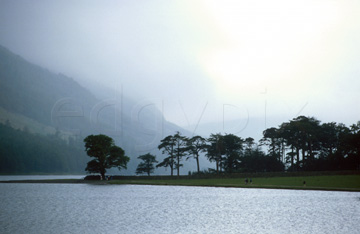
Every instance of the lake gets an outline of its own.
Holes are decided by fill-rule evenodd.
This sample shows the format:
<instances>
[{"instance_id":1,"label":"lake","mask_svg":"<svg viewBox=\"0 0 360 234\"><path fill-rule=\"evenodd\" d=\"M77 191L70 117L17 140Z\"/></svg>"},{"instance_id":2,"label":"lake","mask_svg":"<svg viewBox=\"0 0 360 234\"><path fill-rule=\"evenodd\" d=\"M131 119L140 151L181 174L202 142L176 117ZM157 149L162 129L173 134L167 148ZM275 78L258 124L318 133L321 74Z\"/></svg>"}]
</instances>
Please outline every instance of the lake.
<instances>
[{"instance_id":1,"label":"lake","mask_svg":"<svg viewBox=\"0 0 360 234\"><path fill-rule=\"evenodd\" d=\"M199 187L165 186L66 184L0 184L0 233L348 233L359 233L360 227L360 192L342 192L287 190Z\"/></svg>"},{"instance_id":2,"label":"lake","mask_svg":"<svg viewBox=\"0 0 360 234\"><path fill-rule=\"evenodd\" d=\"M87 175L8 175L10 176L4 175L0 175L0 181L5 181L24 180L44 180L63 179L82 179Z\"/></svg>"}]
</instances>

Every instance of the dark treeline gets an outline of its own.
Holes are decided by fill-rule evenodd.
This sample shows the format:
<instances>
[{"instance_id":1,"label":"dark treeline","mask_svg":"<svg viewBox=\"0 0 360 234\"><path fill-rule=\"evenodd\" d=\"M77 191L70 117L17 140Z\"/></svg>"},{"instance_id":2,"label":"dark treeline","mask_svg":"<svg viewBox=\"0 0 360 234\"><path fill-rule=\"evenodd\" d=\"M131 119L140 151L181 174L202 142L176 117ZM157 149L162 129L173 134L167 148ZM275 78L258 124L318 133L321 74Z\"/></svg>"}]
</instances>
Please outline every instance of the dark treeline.
<instances>
[{"instance_id":1,"label":"dark treeline","mask_svg":"<svg viewBox=\"0 0 360 234\"><path fill-rule=\"evenodd\" d=\"M145 173L149 175L154 172L155 167L165 167L170 169L170 175L179 174L185 160L191 159L197 164L197 173L241 173L289 171L319 171L360 170L360 122L349 127L339 123L323 123L312 117L299 116L288 122L283 123L276 128L268 128L263 133L263 138L257 142L250 137L244 139L233 134L212 134L207 139L197 135L189 138L178 133L163 138L157 148L166 156L158 163L153 155L144 155L139 159L144 160L135 172L139 174ZM0 124L0 174L54 173L83 173L88 159L84 151L83 141L70 138L66 140L62 139L59 133L45 136L31 133L27 130L16 130L8 124ZM200 157L204 157L215 164L215 168L200 171Z\"/></svg>"},{"instance_id":2,"label":"dark treeline","mask_svg":"<svg viewBox=\"0 0 360 234\"><path fill-rule=\"evenodd\" d=\"M227 173L240 172L259 172L282 171L284 170L284 164L279 159L273 155L266 155L255 142L253 138L249 138L243 139L233 134L213 134L208 138L206 139L200 136L196 136L189 138L181 135L178 131L176 134L168 136L163 139L158 147L166 156L163 161L156 165L156 167L168 167L170 170L170 174L173 175L175 169L179 177L180 173L180 169L183 165L182 162L184 158L186 159L194 158L197 164L197 173L218 173L223 172ZM205 171L200 171L200 162L199 157L204 156L211 162L215 162L216 168Z\"/></svg>"},{"instance_id":3,"label":"dark treeline","mask_svg":"<svg viewBox=\"0 0 360 234\"><path fill-rule=\"evenodd\" d=\"M260 143L268 146L269 150L268 154L273 156L290 165L288 171L307 171L330 170L360 170L360 122L359 122L348 127L343 124L334 122L328 123L322 123L318 120L312 117L299 116L288 122L283 123L277 128L272 128L266 129L263 133L263 137Z\"/></svg>"},{"instance_id":4,"label":"dark treeline","mask_svg":"<svg viewBox=\"0 0 360 234\"><path fill-rule=\"evenodd\" d=\"M18 130L14 129L8 124L0 124L0 174L17 174L40 173L83 173L87 160L82 141L77 141L71 138L68 141L63 139L58 134L44 136L42 135L33 134L26 130Z\"/></svg>"},{"instance_id":5,"label":"dark treeline","mask_svg":"<svg viewBox=\"0 0 360 234\"><path fill-rule=\"evenodd\" d=\"M312 117L299 116L288 122L283 123L277 128L268 128L263 133L263 137L257 144L251 136L245 139L232 134L212 134L206 139L200 136L196 136L189 138L183 136L178 132L163 139L158 147L166 156L163 161L156 165L159 167L168 167L172 176L175 169L179 175L183 159L195 158L197 165L197 173L201 173L199 163L199 156L204 156L210 161L216 164L216 169L210 169L205 172L222 172L227 173L240 172L260 172L291 171L321 171L344 170L360 170L360 122L349 127L334 122L321 124L320 121Z\"/></svg>"}]
</instances>

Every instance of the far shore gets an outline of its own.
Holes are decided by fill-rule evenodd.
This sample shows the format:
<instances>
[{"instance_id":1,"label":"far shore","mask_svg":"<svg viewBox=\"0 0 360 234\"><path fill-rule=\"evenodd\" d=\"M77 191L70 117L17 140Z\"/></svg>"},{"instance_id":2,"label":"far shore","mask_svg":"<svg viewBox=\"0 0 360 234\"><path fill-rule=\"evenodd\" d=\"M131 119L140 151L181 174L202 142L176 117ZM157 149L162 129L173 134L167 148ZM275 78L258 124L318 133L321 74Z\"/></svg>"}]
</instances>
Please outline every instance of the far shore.
<instances>
[{"instance_id":1,"label":"far shore","mask_svg":"<svg viewBox=\"0 0 360 234\"><path fill-rule=\"evenodd\" d=\"M216 176L213 177L209 176L203 178L187 176L174 177L164 176L153 176L149 177L143 176L117 176L110 180L95 180L73 179L61 179L39 180L24 180L0 181L0 183L49 183L54 184L58 183L77 184L108 185L147 185L180 186L222 187L241 188L279 189L306 190L339 191L360 192L360 173L353 173L355 174L339 175L303 175L293 176L243 177L230 177L226 176L222 177Z\"/></svg>"}]
</instances>

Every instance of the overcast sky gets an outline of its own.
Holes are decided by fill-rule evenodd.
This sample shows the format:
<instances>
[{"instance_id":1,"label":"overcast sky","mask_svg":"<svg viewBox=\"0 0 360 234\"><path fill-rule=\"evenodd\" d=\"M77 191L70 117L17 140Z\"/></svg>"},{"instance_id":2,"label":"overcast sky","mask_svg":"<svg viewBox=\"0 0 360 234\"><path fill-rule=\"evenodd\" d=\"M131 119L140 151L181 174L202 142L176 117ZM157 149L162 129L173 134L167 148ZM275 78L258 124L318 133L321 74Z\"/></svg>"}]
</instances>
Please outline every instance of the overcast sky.
<instances>
[{"instance_id":1,"label":"overcast sky","mask_svg":"<svg viewBox=\"0 0 360 234\"><path fill-rule=\"evenodd\" d=\"M334 121L349 124L356 123L360 118L360 1L340 0L261 0L257 1L223 0L171 0L103 1L85 0L81 1L49 0L0 0L0 44L30 61L57 73L62 73L75 79L92 80L110 87L121 87L125 96L134 96L138 100L148 100L157 104L168 120L184 126L191 124L237 118L278 118L281 123L300 115L313 116L324 122Z\"/></svg>"}]
</instances>

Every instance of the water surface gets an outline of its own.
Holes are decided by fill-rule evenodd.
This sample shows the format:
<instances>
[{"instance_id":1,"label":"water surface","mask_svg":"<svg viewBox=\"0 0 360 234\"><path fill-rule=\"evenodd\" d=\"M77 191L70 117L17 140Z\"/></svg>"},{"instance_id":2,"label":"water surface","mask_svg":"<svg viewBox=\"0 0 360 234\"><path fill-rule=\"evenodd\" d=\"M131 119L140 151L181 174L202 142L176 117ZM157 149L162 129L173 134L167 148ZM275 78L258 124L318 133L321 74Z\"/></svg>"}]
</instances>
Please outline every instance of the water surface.
<instances>
[{"instance_id":1,"label":"water surface","mask_svg":"<svg viewBox=\"0 0 360 234\"><path fill-rule=\"evenodd\" d=\"M84 175L8 175L0 175L0 181L4 181L23 180L44 180L63 179L82 179L86 176Z\"/></svg>"},{"instance_id":2,"label":"water surface","mask_svg":"<svg viewBox=\"0 0 360 234\"><path fill-rule=\"evenodd\" d=\"M352 192L306 191L259 189L195 187L169 186L115 185L63 184L0 184L0 233L359 233L360 223L360 193Z\"/></svg>"}]
</instances>

